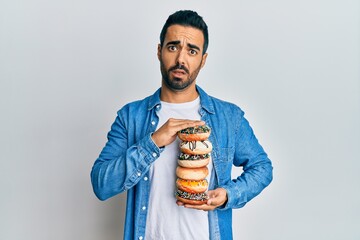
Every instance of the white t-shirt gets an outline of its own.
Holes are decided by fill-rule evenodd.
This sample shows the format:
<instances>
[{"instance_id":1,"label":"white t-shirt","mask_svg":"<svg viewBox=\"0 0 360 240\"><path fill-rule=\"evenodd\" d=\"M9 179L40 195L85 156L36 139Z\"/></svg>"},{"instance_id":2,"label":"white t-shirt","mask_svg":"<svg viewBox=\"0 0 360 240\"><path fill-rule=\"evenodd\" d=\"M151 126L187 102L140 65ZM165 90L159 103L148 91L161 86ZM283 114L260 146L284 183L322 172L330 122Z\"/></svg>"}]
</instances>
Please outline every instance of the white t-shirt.
<instances>
[{"instance_id":1,"label":"white t-shirt","mask_svg":"<svg viewBox=\"0 0 360 240\"><path fill-rule=\"evenodd\" d=\"M149 172L149 176L151 184L149 203L146 225L146 231L145 240L209 240L208 213L205 211L180 207L176 203L175 193L176 189L175 183L177 178L175 173L177 165L177 157L180 153L179 148L180 141L177 137L174 142L167 146L156 161L152 165ZM200 100L199 96L195 101L177 104L161 102L162 106L158 113L159 121L157 128L159 128L170 118L185 119L200 120L199 107L200 109ZM212 162L207 165L211 174L212 166ZM210 179L210 174L207 176L208 182Z\"/></svg>"}]
</instances>

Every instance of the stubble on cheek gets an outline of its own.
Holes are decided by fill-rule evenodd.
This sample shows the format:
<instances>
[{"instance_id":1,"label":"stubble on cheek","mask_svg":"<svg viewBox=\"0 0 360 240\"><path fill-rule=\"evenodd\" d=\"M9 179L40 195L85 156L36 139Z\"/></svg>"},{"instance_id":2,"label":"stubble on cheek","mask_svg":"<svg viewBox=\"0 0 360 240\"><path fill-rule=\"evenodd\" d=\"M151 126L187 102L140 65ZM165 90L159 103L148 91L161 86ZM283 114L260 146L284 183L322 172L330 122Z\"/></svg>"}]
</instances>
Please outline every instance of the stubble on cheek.
<instances>
[{"instance_id":1,"label":"stubble on cheek","mask_svg":"<svg viewBox=\"0 0 360 240\"><path fill-rule=\"evenodd\" d=\"M162 60L160 60L160 65L163 82L167 85L166 86L173 90L179 91L185 89L193 83L196 79L198 74L199 74L201 68L202 60L200 63L198 67L191 73L187 79L175 78L171 78L170 75L171 69L174 69L174 67L170 67L169 70L167 70ZM189 70L185 71L189 74Z\"/></svg>"}]
</instances>

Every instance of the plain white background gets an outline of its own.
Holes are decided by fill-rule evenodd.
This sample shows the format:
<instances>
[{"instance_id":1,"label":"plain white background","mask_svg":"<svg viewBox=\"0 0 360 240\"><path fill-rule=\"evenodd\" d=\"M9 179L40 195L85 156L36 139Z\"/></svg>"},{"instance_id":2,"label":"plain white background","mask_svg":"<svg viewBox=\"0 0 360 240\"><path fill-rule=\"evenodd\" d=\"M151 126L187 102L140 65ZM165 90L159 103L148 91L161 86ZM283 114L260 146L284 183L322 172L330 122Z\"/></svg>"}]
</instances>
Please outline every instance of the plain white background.
<instances>
[{"instance_id":1,"label":"plain white background","mask_svg":"<svg viewBox=\"0 0 360 240\"><path fill-rule=\"evenodd\" d=\"M274 181L263 193L243 208L234 210L233 224L235 240L301 240L305 239L348 240L360 240L360 152L360 41L359 2L355 0L251 1L118 1L72 0L56 1L34 0L0 0L0 7L0 154L1 188L0 209L0 239L7 240L33 239L40 240L109 240L122 239L126 194L117 196L105 202L98 201L92 191L89 175L92 165L105 143L107 133L118 109L126 103L152 94L160 85L160 72L156 52L160 30L168 15L179 9L193 9L203 16L209 27L210 41L208 62L198 78L198 83L210 94L241 106L261 143L273 161L274 169ZM241 170L234 170L234 176Z\"/></svg>"}]
</instances>

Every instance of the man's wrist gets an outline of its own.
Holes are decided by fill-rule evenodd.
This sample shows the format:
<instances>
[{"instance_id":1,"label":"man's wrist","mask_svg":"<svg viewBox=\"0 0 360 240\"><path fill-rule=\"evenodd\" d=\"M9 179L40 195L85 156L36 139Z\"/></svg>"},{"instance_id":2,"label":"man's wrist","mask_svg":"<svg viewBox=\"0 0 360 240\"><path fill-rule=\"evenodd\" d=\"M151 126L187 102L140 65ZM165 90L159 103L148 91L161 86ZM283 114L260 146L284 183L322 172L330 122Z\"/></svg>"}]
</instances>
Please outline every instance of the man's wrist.
<instances>
[{"instance_id":1,"label":"man's wrist","mask_svg":"<svg viewBox=\"0 0 360 240\"><path fill-rule=\"evenodd\" d=\"M152 133L151 133L150 137L154 144L161 150L165 148L165 146L159 146L159 144L157 142L156 136L154 137L155 132L154 132Z\"/></svg>"}]
</instances>

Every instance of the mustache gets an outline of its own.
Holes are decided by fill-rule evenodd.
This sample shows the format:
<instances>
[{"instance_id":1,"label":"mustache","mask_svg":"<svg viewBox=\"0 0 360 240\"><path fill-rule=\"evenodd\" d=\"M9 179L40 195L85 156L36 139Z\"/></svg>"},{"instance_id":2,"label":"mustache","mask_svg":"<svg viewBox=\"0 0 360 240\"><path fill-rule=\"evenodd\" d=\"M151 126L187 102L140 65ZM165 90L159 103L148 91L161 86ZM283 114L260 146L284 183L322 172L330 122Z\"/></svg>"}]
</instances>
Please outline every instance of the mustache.
<instances>
[{"instance_id":1,"label":"mustache","mask_svg":"<svg viewBox=\"0 0 360 240\"><path fill-rule=\"evenodd\" d=\"M183 65L180 64L176 65L170 68L169 71L169 72L175 70L179 70L177 69L182 70L183 70L188 74L189 74L189 70Z\"/></svg>"}]
</instances>

